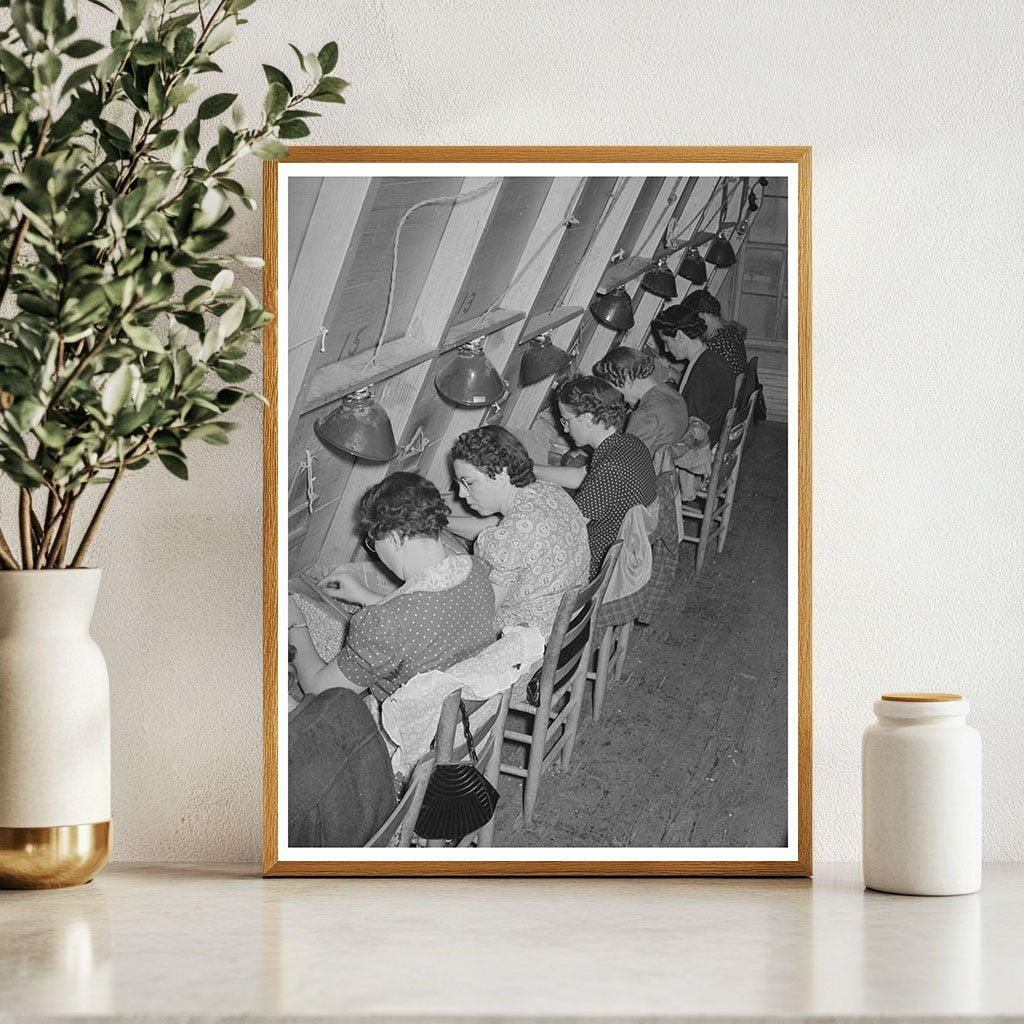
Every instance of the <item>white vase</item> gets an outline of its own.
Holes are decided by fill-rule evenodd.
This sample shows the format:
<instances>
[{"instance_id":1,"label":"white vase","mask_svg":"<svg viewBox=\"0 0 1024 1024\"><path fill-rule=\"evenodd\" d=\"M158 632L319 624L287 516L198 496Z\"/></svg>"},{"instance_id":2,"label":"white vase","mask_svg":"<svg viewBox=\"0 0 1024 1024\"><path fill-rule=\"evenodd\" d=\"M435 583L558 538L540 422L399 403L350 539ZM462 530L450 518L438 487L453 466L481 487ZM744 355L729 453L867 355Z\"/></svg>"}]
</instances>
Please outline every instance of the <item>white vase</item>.
<instances>
[{"instance_id":1,"label":"white vase","mask_svg":"<svg viewBox=\"0 0 1024 1024\"><path fill-rule=\"evenodd\" d=\"M97 569L0 571L0 888L51 888L86 883L100 871L109 856L111 807L110 792L110 727L108 675L103 655L88 633L102 573Z\"/></svg>"}]
</instances>

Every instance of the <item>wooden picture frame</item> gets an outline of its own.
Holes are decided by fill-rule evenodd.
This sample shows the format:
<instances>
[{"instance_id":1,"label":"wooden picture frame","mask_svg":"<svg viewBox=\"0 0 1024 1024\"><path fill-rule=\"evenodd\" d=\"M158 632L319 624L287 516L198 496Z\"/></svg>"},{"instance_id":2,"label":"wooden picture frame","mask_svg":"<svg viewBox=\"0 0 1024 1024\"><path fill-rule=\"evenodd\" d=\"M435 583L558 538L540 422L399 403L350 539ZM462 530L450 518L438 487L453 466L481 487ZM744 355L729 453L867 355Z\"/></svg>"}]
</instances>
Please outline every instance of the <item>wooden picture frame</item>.
<instances>
[{"instance_id":1,"label":"wooden picture frame","mask_svg":"<svg viewBox=\"0 0 1024 1024\"><path fill-rule=\"evenodd\" d=\"M810 147L293 147L283 161L264 165L264 304L276 317L265 330L264 559L264 874L269 877L362 875L619 876L810 876L811 866L811 148ZM720 228L741 255L759 237L747 276L722 274L712 265L712 289L759 326L766 352L781 351L782 370L774 375L775 402L796 405L785 440L788 507L786 574L785 743L774 755L785 780L785 822L774 822L780 843L752 847L610 846L371 849L287 846L287 654L281 638L289 576L313 556L336 561L354 558L360 541L351 519L358 495L390 468L380 463L313 461L303 403L327 410L362 382L379 387L402 457L389 465L443 480L453 438L482 421L530 427L551 382L516 388L500 411L446 407L433 388L433 376L446 354L483 332L510 380L518 370L519 344L545 329L587 370L614 342L641 345L660 298L639 290L640 278L663 255L674 268L690 244L706 245ZM637 292L636 332L617 337L586 312L591 298L619 284ZM498 182L480 206L458 202L413 226L400 276L394 262L407 212L424 197L438 210L442 193L462 194L493 179ZM765 225L755 230L755 210L780 192ZM498 813L516 814L520 808L499 804ZM358 307L353 296L374 293ZM338 303L352 314L339 320Z\"/></svg>"}]
</instances>

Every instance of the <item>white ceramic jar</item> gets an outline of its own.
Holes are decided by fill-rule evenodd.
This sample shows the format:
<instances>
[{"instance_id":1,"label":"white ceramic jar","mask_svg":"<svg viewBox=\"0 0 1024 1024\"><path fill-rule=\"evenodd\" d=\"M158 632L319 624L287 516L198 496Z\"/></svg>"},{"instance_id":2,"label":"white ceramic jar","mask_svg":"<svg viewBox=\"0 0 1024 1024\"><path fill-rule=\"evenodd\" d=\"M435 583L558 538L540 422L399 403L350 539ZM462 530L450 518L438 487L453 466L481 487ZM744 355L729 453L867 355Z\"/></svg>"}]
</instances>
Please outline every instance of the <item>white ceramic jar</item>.
<instances>
[{"instance_id":1,"label":"white ceramic jar","mask_svg":"<svg viewBox=\"0 0 1024 1024\"><path fill-rule=\"evenodd\" d=\"M868 888L911 895L957 895L978 891L981 883L981 743L979 733L965 722L970 705L958 695L938 693L897 693L884 695L873 707L878 720L865 730L862 747L863 851L864 883Z\"/></svg>"}]
</instances>

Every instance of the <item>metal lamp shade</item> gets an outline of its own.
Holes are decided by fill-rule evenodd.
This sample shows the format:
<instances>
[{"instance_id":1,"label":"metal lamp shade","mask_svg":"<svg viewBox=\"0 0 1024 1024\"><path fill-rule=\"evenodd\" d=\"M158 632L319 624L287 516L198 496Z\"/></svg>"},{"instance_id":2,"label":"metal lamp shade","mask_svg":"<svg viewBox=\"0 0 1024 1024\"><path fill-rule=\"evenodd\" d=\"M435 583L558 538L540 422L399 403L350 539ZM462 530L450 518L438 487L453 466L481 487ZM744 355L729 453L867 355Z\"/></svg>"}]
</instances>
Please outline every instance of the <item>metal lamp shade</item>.
<instances>
[{"instance_id":1,"label":"metal lamp shade","mask_svg":"<svg viewBox=\"0 0 1024 1024\"><path fill-rule=\"evenodd\" d=\"M315 435L324 446L336 454L344 454L371 461L386 462L394 458L398 452L391 423L385 410L375 401L366 387L344 397L341 405L323 419L315 421L313 428Z\"/></svg>"},{"instance_id":2,"label":"metal lamp shade","mask_svg":"<svg viewBox=\"0 0 1024 1024\"><path fill-rule=\"evenodd\" d=\"M624 287L620 286L608 293L595 298L589 306L590 313L603 325L617 331L626 330L632 327L634 323L634 317L631 301Z\"/></svg>"},{"instance_id":3,"label":"metal lamp shade","mask_svg":"<svg viewBox=\"0 0 1024 1024\"><path fill-rule=\"evenodd\" d=\"M520 384L524 386L530 385L559 372L569 365L571 358L566 352L553 344L549 336L542 335L531 340L527 349L522 358L520 369Z\"/></svg>"},{"instance_id":4,"label":"metal lamp shade","mask_svg":"<svg viewBox=\"0 0 1024 1024\"><path fill-rule=\"evenodd\" d=\"M478 407L490 405L501 399L505 392L504 382L495 367L483 352L482 339L475 339L461 348L458 353L435 377L435 387L442 397L454 404L467 407Z\"/></svg>"},{"instance_id":5,"label":"metal lamp shade","mask_svg":"<svg viewBox=\"0 0 1024 1024\"><path fill-rule=\"evenodd\" d=\"M677 271L677 275L699 286L707 282L707 275L705 262L696 248L689 248L686 253Z\"/></svg>"},{"instance_id":6,"label":"metal lamp shade","mask_svg":"<svg viewBox=\"0 0 1024 1024\"><path fill-rule=\"evenodd\" d=\"M725 238L723 234L719 234L708 248L705 260L715 266L720 268L730 266L736 263L737 259L733 247Z\"/></svg>"},{"instance_id":7,"label":"metal lamp shade","mask_svg":"<svg viewBox=\"0 0 1024 1024\"><path fill-rule=\"evenodd\" d=\"M663 258L643 276L641 286L648 291L658 296L669 299L677 297L677 290L675 282L675 276L668 267L666 262Z\"/></svg>"}]
</instances>

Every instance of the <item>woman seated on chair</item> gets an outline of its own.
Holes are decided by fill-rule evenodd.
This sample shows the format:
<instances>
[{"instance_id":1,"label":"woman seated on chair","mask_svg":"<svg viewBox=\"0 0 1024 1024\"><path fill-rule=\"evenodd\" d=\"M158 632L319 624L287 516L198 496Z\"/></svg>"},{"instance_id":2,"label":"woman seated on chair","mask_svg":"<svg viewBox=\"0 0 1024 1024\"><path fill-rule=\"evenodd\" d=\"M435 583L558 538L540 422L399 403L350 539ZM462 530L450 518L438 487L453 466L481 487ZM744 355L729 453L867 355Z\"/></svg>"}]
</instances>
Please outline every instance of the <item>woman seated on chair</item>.
<instances>
[{"instance_id":1,"label":"woman seated on chair","mask_svg":"<svg viewBox=\"0 0 1024 1024\"><path fill-rule=\"evenodd\" d=\"M557 467L534 465L534 471L538 478L575 490L574 499L586 519L590 549L590 579L598 573L608 549L617 538L624 518L634 505L649 506L657 499L655 469L650 451L640 437L622 432L628 413L622 395L608 384L594 376L578 376L565 381L557 390L557 400L561 424L577 448L590 447L594 450L586 467Z\"/></svg>"},{"instance_id":2,"label":"woman seated on chair","mask_svg":"<svg viewBox=\"0 0 1024 1024\"><path fill-rule=\"evenodd\" d=\"M537 481L527 450L513 434L501 426L489 425L464 432L452 447L453 468L459 496L477 515L450 517L449 531L474 542L474 553L489 563L497 610L495 625L498 630L521 623L535 626L548 638L562 597L568 589L587 581L590 559L586 521L576 504L562 489L549 482Z\"/></svg>"},{"instance_id":3,"label":"woman seated on chair","mask_svg":"<svg viewBox=\"0 0 1024 1024\"><path fill-rule=\"evenodd\" d=\"M626 423L625 432L640 437L657 461L661 453L679 443L688 428L688 416L686 402L676 389L667 384L657 382L653 375L654 365L653 354L619 345L593 367L594 376L615 388L622 394L627 405L632 408Z\"/></svg>"},{"instance_id":4,"label":"woman seated on chair","mask_svg":"<svg viewBox=\"0 0 1024 1024\"><path fill-rule=\"evenodd\" d=\"M351 620L346 641L335 661L325 664L316 652L294 600L289 602L289 643L296 648L294 663L302 690L308 695L337 687L369 692L380 703L417 673L446 668L474 654L495 639L494 600L487 563L470 555L452 555L441 545L440 534L448 519L448 508L433 483L416 474L400 472L388 476L365 492L360 507L364 543L403 584L387 595L373 592L344 569L327 575L320 585L326 594L365 606Z\"/></svg>"},{"instance_id":5,"label":"woman seated on chair","mask_svg":"<svg viewBox=\"0 0 1024 1024\"><path fill-rule=\"evenodd\" d=\"M696 461L711 463L707 453L717 441L727 414L734 400L735 377L729 365L718 355L706 347L704 323L697 314L681 305L664 308L652 321L651 328L668 355L677 361L687 363L680 387L680 392L686 404L689 417L687 430L675 447L678 465L685 468L686 454L692 452Z\"/></svg>"}]
</instances>

